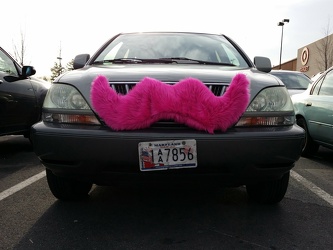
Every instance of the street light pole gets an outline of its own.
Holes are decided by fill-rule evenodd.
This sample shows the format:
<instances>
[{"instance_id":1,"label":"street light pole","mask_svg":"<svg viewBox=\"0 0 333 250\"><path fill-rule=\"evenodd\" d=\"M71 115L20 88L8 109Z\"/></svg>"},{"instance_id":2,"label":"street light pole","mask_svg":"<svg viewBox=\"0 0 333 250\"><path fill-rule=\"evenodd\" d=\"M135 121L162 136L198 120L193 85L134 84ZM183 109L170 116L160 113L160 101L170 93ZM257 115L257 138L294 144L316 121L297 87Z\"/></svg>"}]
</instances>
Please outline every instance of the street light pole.
<instances>
[{"instance_id":1,"label":"street light pole","mask_svg":"<svg viewBox=\"0 0 333 250\"><path fill-rule=\"evenodd\" d=\"M281 64L282 52L283 36L283 31L284 25L285 23L289 23L289 19L283 19L282 21L278 23L279 24L277 25L282 27L281 39L280 54L279 68L281 69Z\"/></svg>"}]
</instances>

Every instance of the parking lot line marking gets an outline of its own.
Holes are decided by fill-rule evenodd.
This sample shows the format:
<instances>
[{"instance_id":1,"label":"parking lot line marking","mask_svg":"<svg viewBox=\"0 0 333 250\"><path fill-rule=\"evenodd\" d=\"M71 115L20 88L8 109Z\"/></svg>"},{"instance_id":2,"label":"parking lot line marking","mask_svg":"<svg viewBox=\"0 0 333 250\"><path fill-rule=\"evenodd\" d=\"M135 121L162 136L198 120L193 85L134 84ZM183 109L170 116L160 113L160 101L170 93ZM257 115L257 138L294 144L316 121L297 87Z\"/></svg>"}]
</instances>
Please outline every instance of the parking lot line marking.
<instances>
[{"instance_id":1,"label":"parking lot line marking","mask_svg":"<svg viewBox=\"0 0 333 250\"><path fill-rule=\"evenodd\" d=\"M46 176L46 172L45 170L41 172L40 173L33 176L25 180L10 188L0 193L0 201L15 193L24 188L37 181L42 178Z\"/></svg>"},{"instance_id":2,"label":"parking lot line marking","mask_svg":"<svg viewBox=\"0 0 333 250\"><path fill-rule=\"evenodd\" d=\"M295 171L291 170L290 174L294 179L302 184L312 192L327 202L332 206L333 206L333 196L329 194L323 190L297 173Z\"/></svg>"},{"instance_id":3,"label":"parking lot line marking","mask_svg":"<svg viewBox=\"0 0 333 250\"><path fill-rule=\"evenodd\" d=\"M297 181L299 182L307 188L312 192L327 202L332 206L333 206L333 196L329 194L323 190L294 171L292 170L290 171L291 177L292 177ZM46 172L45 170L35 175L16 185L0 193L0 201L19 191L24 188L28 186L46 176Z\"/></svg>"}]
</instances>

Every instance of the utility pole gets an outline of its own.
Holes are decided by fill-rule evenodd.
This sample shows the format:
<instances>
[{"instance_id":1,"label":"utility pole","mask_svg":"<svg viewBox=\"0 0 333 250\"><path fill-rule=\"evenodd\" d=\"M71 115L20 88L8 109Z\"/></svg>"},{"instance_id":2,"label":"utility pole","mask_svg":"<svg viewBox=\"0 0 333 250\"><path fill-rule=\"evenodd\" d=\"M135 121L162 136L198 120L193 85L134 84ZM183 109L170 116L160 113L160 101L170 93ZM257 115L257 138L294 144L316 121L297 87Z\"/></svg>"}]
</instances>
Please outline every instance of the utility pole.
<instances>
[{"instance_id":1,"label":"utility pole","mask_svg":"<svg viewBox=\"0 0 333 250\"><path fill-rule=\"evenodd\" d=\"M289 19L283 19L282 21L278 23L279 24L277 25L282 27L281 39L280 54L279 68L281 69L281 65L282 51L283 35L283 31L284 25L285 23L289 23Z\"/></svg>"},{"instance_id":2,"label":"utility pole","mask_svg":"<svg viewBox=\"0 0 333 250\"><path fill-rule=\"evenodd\" d=\"M59 68L61 68L62 67L61 62L62 59L61 54L61 43L60 41L60 45L59 56L57 58L59 61Z\"/></svg>"}]
</instances>

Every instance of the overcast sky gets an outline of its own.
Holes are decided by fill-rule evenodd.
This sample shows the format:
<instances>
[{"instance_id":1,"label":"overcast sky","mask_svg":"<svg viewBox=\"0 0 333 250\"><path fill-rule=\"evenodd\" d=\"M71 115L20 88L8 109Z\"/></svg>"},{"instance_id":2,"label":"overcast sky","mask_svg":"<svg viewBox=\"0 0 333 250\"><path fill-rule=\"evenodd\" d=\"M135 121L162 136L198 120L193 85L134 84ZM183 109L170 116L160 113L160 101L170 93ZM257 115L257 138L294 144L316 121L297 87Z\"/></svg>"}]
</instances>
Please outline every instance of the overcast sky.
<instances>
[{"instance_id":1,"label":"overcast sky","mask_svg":"<svg viewBox=\"0 0 333 250\"><path fill-rule=\"evenodd\" d=\"M235 0L230 2L214 0L197 1L191 0L161 0L157 1L149 0L121 0L117 1L103 0L90 1L86 0L63 0L51 1L29 0L9 0L1 2L1 31L0 46L13 55L15 45L20 45L21 34L25 34L26 51L24 65L33 65L37 71L37 76L51 76L50 70L54 65L61 49L62 65L65 65L78 54L85 53L93 54L107 39L120 32L133 31L196 31L212 33L223 33L231 38L242 47L251 59L255 56L265 56L270 58L273 65L279 65L281 36L282 28L276 24L284 19L290 19L290 22L285 24L283 41L282 62L288 61L297 57L297 50L324 37L328 30L333 33L333 0Z\"/></svg>"}]
</instances>

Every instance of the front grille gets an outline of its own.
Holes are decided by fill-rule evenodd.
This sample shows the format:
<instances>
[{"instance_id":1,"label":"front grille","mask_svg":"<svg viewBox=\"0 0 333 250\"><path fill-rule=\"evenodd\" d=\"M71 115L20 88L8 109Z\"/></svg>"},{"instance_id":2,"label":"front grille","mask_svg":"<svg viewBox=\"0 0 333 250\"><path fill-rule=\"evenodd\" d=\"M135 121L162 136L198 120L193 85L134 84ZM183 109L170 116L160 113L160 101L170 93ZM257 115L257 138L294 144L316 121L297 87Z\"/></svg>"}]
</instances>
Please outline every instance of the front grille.
<instances>
[{"instance_id":1,"label":"front grille","mask_svg":"<svg viewBox=\"0 0 333 250\"><path fill-rule=\"evenodd\" d=\"M226 85L210 84L208 85L206 85L212 92L215 96L222 96L226 91L227 87Z\"/></svg>"},{"instance_id":2,"label":"front grille","mask_svg":"<svg viewBox=\"0 0 333 250\"><path fill-rule=\"evenodd\" d=\"M125 95L126 94L137 84L132 82L128 83L123 83L114 82L110 83L110 85L117 93ZM221 96L225 93L228 86L221 83L205 83L205 86L209 88L212 93L216 96ZM171 85L176 84L171 82L166 82L166 84L170 84Z\"/></svg>"},{"instance_id":3,"label":"front grille","mask_svg":"<svg viewBox=\"0 0 333 250\"><path fill-rule=\"evenodd\" d=\"M126 94L135 86L135 83L125 83L127 84L121 83L112 83L111 86L117 93L125 95Z\"/></svg>"},{"instance_id":4,"label":"front grille","mask_svg":"<svg viewBox=\"0 0 333 250\"><path fill-rule=\"evenodd\" d=\"M128 83L120 82L111 82L110 85L118 94L126 95L131 89L133 89L136 84L137 83L131 82L126 82ZM172 120L161 120L151 125L153 126L150 127L159 128L169 128L167 129L175 128L179 129L180 128L185 129L183 128L188 128L186 125L177 123ZM220 83L204 83L207 88L216 96L221 96L226 92L228 85L227 85ZM176 83L172 82L166 82L164 83L172 85Z\"/></svg>"}]
</instances>

